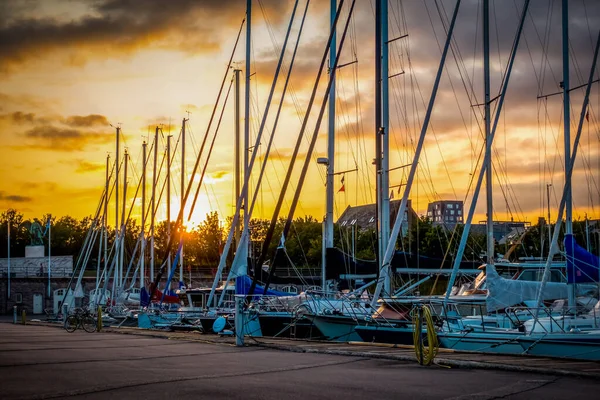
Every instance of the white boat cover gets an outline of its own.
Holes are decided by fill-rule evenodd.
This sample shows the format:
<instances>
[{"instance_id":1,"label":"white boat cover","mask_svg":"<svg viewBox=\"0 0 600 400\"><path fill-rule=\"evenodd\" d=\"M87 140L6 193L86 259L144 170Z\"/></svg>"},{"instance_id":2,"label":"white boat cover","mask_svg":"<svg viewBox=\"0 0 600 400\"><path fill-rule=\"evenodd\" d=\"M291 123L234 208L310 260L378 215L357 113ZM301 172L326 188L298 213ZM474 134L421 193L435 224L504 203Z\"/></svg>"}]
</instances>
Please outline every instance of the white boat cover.
<instances>
[{"instance_id":1,"label":"white boat cover","mask_svg":"<svg viewBox=\"0 0 600 400\"><path fill-rule=\"evenodd\" d=\"M541 284L539 281L512 280L501 277L492 265L486 265L486 281L488 292L486 299L487 311L491 312L520 304L528 300L536 301ZM568 293L567 284L558 282L548 282L545 287L542 300L554 300L568 298Z\"/></svg>"}]
</instances>

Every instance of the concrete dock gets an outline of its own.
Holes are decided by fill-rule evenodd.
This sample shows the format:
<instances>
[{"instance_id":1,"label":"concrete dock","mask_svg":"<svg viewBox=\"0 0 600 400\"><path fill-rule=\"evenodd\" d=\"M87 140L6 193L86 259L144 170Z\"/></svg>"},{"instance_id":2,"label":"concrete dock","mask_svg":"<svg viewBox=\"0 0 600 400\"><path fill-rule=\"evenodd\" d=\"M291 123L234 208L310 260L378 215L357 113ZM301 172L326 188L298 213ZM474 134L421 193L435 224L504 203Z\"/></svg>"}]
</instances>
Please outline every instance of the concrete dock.
<instances>
[{"instance_id":1,"label":"concrete dock","mask_svg":"<svg viewBox=\"0 0 600 400\"><path fill-rule=\"evenodd\" d=\"M317 343L271 339L247 340L247 347L234 347L229 338L191 333L144 331L133 329L88 334L80 330L70 334L60 328L39 324L17 325L0 322L0 386L2 399L101 398L111 397L152 399L175 398L239 399L362 399L368 398L487 399L501 398L524 399L538 398L563 400L575 395L594 399L600 387L600 380L594 377L600 368L598 363L575 364L562 360L554 361L557 372L573 370L583 379L562 373L552 374L548 365L540 367L547 359L528 362L524 370L486 369L485 363L498 362L508 366L515 364L510 357L473 360L473 354L442 352L438 357L438 365L423 367L418 365L407 349L345 344ZM447 363L445 359L468 363L463 365ZM526 368L541 368L539 373ZM468 364L477 361L483 365Z\"/></svg>"}]
</instances>

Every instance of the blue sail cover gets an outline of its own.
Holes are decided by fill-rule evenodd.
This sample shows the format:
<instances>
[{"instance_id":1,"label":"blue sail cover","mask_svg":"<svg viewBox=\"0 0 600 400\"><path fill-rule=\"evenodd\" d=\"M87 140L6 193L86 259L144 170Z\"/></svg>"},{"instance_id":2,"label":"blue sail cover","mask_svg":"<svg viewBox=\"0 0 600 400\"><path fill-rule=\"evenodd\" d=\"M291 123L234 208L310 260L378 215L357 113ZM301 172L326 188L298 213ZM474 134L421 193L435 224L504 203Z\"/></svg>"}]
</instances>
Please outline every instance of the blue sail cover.
<instances>
[{"instance_id":1,"label":"blue sail cover","mask_svg":"<svg viewBox=\"0 0 600 400\"><path fill-rule=\"evenodd\" d=\"M240 295L245 295L249 293L250 285L251 287L252 279L247 275L243 275L245 276L240 276L236 278L235 283L236 281L236 294ZM282 292L270 289L265 293L270 296L290 296L290 293ZM256 285L254 292L255 295L261 295L265 294L264 291L264 286Z\"/></svg>"},{"instance_id":2,"label":"blue sail cover","mask_svg":"<svg viewBox=\"0 0 600 400\"><path fill-rule=\"evenodd\" d=\"M567 279L568 283L600 282L600 258L588 252L588 251L577 244L572 234L565 235L564 242L565 250L567 258Z\"/></svg>"},{"instance_id":3,"label":"blue sail cover","mask_svg":"<svg viewBox=\"0 0 600 400\"><path fill-rule=\"evenodd\" d=\"M145 307L147 307L150 303L150 296L145 287L144 286L141 290L140 295L140 306Z\"/></svg>"}]
</instances>

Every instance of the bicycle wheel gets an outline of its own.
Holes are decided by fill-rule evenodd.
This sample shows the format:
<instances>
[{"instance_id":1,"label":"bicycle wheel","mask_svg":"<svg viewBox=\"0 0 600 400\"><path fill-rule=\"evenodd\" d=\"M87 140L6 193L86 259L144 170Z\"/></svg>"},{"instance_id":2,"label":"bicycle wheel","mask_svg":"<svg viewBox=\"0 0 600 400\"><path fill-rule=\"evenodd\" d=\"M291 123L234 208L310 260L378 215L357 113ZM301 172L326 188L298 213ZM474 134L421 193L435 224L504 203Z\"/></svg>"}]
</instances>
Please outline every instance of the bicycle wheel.
<instances>
[{"instance_id":1,"label":"bicycle wheel","mask_svg":"<svg viewBox=\"0 0 600 400\"><path fill-rule=\"evenodd\" d=\"M70 333L74 332L77 328L79 323L79 319L74 315L69 315L65 321L64 326L65 330Z\"/></svg>"},{"instance_id":2,"label":"bicycle wheel","mask_svg":"<svg viewBox=\"0 0 600 400\"><path fill-rule=\"evenodd\" d=\"M82 320L82 324L83 328L86 332L91 333L95 332L97 328L97 324L95 319L93 317L89 316L85 316Z\"/></svg>"}]
</instances>

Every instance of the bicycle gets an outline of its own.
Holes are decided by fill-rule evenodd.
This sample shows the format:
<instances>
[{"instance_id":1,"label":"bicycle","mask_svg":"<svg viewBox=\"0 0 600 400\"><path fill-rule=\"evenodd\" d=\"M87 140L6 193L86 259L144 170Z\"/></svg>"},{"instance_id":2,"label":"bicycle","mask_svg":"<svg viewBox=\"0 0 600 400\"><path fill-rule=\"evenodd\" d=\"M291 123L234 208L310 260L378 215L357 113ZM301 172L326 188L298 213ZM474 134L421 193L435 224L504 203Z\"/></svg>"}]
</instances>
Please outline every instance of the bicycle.
<instances>
[{"instance_id":1,"label":"bicycle","mask_svg":"<svg viewBox=\"0 0 600 400\"><path fill-rule=\"evenodd\" d=\"M88 309L84 309L76 308L66 319L64 325L65 330L70 333L74 332L77 328L82 327L86 332L91 333L95 332L97 328L97 323L95 319Z\"/></svg>"}]
</instances>

